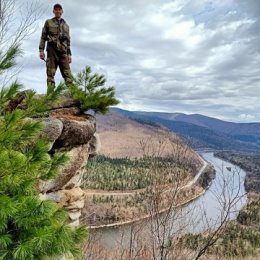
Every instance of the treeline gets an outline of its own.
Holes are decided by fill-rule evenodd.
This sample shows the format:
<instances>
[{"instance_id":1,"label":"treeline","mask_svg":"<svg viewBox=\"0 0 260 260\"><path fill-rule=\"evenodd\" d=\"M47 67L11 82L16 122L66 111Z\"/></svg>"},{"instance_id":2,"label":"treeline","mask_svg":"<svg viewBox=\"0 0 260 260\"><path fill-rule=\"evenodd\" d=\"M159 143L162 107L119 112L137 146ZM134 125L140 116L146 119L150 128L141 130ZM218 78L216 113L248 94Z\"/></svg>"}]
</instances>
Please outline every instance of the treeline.
<instances>
[{"instance_id":1,"label":"treeline","mask_svg":"<svg viewBox=\"0 0 260 260\"><path fill-rule=\"evenodd\" d=\"M186 165L177 164L173 157L158 157L137 159L131 160L127 158L116 158L116 159L100 156L93 160L89 161L87 167L87 172L84 177L83 186L86 189L116 190L133 190L146 188L159 180L161 185L170 184L180 180L180 178L184 180L192 170Z\"/></svg>"},{"instance_id":2,"label":"treeline","mask_svg":"<svg viewBox=\"0 0 260 260\"><path fill-rule=\"evenodd\" d=\"M220 236L217 242L212 246L207 248L206 255L215 255L223 257L234 257L238 256L242 257L249 256L256 256L260 247L260 228L252 229L254 228L244 226L242 227L239 225L234 223L230 223L225 230ZM180 238L179 246L188 248L192 250L198 250L202 244L207 243L208 239L207 235L199 234L189 234L184 236Z\"/></svg>"}]
</instances>

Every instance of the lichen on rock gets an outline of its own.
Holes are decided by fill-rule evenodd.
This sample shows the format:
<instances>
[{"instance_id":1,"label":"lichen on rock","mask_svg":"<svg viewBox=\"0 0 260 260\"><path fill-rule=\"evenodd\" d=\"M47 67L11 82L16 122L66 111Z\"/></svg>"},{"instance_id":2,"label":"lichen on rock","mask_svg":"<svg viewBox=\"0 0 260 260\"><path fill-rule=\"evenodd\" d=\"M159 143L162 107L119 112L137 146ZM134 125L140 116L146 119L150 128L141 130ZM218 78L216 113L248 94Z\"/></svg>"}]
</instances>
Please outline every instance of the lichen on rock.
<instances>
[{"instance_id":1,"label":"lichen on rock","mask_svg":"<svg viewBox=\"0 0 260 260\"><path fill-rule=\"evenodd\" d=\"M66 209L67 209L72 225L78 225L81 214L81 210L84 206L85 196L84 191L80 188L83 175L85 171L87 162L89 158L95 156L100 148L100 141L98 136L96 133L96 122L94 116L85 114L80 111L79 103L69 98L64 98L60 101L51 105L48 113L48 117L35 118L32 120L38 120L42 122L44 126L41 135L49 144L49 152L51 155L60 151L65 152L68 160L64 166L59 169L59 173L55 179L51 179L46 181L40 179L38 186L41 200L53 200Z\"/></svg>"}]
</instances>

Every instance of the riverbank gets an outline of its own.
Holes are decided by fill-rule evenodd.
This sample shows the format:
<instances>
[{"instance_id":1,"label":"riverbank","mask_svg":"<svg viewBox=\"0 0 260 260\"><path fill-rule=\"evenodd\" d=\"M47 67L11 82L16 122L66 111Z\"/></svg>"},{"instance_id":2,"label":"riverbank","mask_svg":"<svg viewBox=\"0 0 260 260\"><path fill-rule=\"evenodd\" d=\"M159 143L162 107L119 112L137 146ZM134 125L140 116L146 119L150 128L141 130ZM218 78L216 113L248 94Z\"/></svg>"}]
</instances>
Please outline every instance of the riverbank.
<instances>
[{"instance_id":1,"label":"riverbank","mask_svg":"<svg viewBox=\"0 0 260 260\"><path fill-rule=\"evenodd\" d=\"M252 192L260 194L260 153L258 154L239 153L237 152L226 151L222 152L218 152L214 153L215 156L225 160L234 164L245 170L246 172L245 188L247 192Z\"/></svg>"},{"instance_id":2,"label":"riverbank","mask_svg":"<svg viewBox=\"0 0 260 260\"><path fill-rule=\"evenodd\" d=\"M94 229L113 228L113 227L115 228L119 226L128 225L126 224L131 224L145 220L152 217L154 215L148 214L145 215L131 220L121 222L117 222L112 224L103 225L95 226L88 226L88 229L92 230ZM159 210L156 214L162 214L170 210L184 206L197 199L201 196L206 192L205 188L204 190L192 198L184 202L179 204L172 207L167 208Z\"/></svg>"},{"instance_id":3,"label":"riverbank","mask_svg":"<svg viewBox=\"0 0 260 260\"><path fill-rule=\"evenodd\" d=\"M260 255L260 191L259 187L260 173L260 155L252 154L245 154L225 151L216 153L213 155L233 164L235 164L234 167L225 167L231 172L239 172L239 167L246 171L245 186L247 193L247 200L245 205L240 210L235 220L227 222L219 233L217 242L207 249L205 257L208 259L215 259L218 257L222 259L244 260L245 259L259 259ZM194 245L199 246L203 241L207 241L208 237L212 235L215 231L213 231L202 233L198 235L190 234L186 236L188 244L194 249Z\"/></svg>"},{"instance_id":4,"label":"riverbank","mask_svg":"<svg viewBox=\"0 0 260 260\"><path fill-rule=\"evenodd\" d=\"M177 191L174 189L170 189L162 191L164 199L167 197L177 201L169 201L168 204L169 206L161 204L165 206L156 211L156 214L162 214L167 211L176 208L184 206L197 199L203 195L206 191L210 185L212 180L215 176L215 171L213 166L201 158L203 164L201 168L191 181L190 181L178 189L178 195L173 198L171 194L173 194ZM131 217L131 219L122 221L115 221L112 223L107 224L91 225L88 226L90 230L109 228L115 228L122 225L126 225L137 222L142 221L151 217L154 213L147 213L143 212L139 212L138 216ZM120 193L116 192L118 193L113 193L113 196L120 196ZM129 193L122 193L126 196L129 196Z\"/></svg>"},{"instance_id":5,"label":"riverbank","mask_svg":"<svg viewBox=\"0 0 260 260\"><path fill-rule=\"evenodd\" d=\"M124 254L125 259L134 252L140 252L145 253L138 259L152 259L152 255L151 247L155 244L157 249L164 245L168 245L168 239L175 241L179 239L181 235L190 233L197 234L205 232L214 229L217 219L221 218L223 212L219 211L221 201L225 199L223 190L221 184L225 183L225 190L232 190L234 195L242 196L245 192L244 187L239 187L238 183L244 182L245 173L242 169L239 176L233 174L225 168L235 166L213 156L213 153L201 154L205 159L213 165L216 171L216 175L212 183L202 195L193 201L184 205L177 210L167 211L156 217L151 218L135 223L131 223L120 226L109 227L105 227L97 229L90 229L90 234L91 242L86 247L86 252L96 252L91 259L90 254L86 254L86 259L92 260L97 259L105 259L109 260L120 259ZM246 197L242 197L242 199L230 209L228 219L234 220L237 216L236 212L245 204ZM173 243L170 248L162 247L166 250L174 250L166 252L180 254L184 257L180 259L196 259L194 258L185 258L184 251L180 251ZM156 244L161 241L167 244ZM229 178L234 176L234 180Z\"/></svg>"}]
</instances>

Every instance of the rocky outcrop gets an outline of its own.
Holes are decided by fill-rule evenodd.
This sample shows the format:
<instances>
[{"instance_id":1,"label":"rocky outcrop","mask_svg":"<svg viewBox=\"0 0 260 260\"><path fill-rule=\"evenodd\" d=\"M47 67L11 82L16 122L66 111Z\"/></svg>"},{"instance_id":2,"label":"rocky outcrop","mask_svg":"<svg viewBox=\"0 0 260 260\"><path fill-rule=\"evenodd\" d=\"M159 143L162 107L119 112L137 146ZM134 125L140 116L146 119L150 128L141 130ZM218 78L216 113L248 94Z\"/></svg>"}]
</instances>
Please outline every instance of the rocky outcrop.
<instances>
[{"instance_id":1,"label":"rocky outcrop","mask_svg":"<svg viewBox=\"0 0 260 260\"><path fill-rule=\"evenodd\" d=\"M42 118L35 118L31 120L40 120L44 124L44 128L40 136L43 137L49 142L49 152L51 156L58 151L65 152L68 158L68 160L64 166L59 170L59 173L56 178L46 181L40 180L38 186L41 200L53 200L68 211L71 222L71 225L78 225L81 214L81 211L84 206L85 199L85 195L83 191L80 187L89 157L95 156L100 148L100 143L98 135L95 133L96 129L96 125L95 118L91 115L82 114L80 111L79 104L74 100L67 98L59 102L52 105L48 113L48 117Z\"/></svg>"}]
</instances>

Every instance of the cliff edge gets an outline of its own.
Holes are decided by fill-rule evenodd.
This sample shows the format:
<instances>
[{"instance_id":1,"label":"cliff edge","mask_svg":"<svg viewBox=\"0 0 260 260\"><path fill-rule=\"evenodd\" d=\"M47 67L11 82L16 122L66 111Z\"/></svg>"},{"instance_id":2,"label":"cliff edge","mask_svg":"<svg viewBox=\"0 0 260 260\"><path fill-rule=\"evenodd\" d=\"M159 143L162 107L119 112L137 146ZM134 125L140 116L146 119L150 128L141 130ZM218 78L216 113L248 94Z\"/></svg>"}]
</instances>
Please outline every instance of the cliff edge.
<instances>
[{"instance_id":1,"label":"cliff edge","mask_svg":"<svg viewBox=\"0 0 260 260\"><path fill-rule=\"evenodd\" d=\"M45 117L41 118L35 118L32 120L39 120L44 124L44 128L41 134L49 143L49 154L52 155L57 151L61 151L66 153L68 160L60 170L56 178L46 181L40 180L38 186L39 188L40 198L44 200L54 200L68 211L72 226L73 225L78 225L81 214L81 211L84 206L85 196L83 190L80 188L83 175L85 171L87 162L89 158L95 156L100 148L100 143L98 135L96 133L96 120L92 115L88 115L81 112L79 106L78 102L70 98L62 98L60 101L50 105L50 109Z\"/></svg>"}]
</instances>

